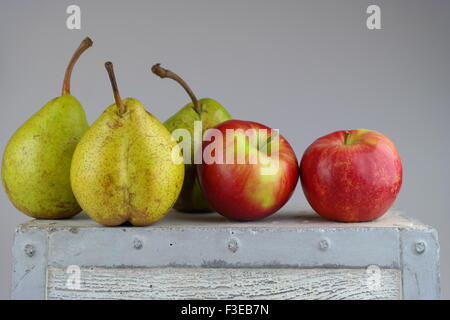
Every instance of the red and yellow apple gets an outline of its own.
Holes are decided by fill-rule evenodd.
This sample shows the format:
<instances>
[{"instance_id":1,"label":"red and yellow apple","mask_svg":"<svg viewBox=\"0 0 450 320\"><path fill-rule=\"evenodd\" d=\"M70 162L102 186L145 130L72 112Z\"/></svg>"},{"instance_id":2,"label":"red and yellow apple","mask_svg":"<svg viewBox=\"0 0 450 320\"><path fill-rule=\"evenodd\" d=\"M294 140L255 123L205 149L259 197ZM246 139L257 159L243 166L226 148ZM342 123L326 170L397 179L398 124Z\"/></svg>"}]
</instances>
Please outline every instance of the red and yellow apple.
<instances>
[{"instance_id":1,"label":"red and yellow apple","mask_svg":"<svg viewBox=\"0 0 450 320\"><path fill-rule=\"evenodd\" d=\"M402 184L402 163L395 145L384 135L374 131L363 129L358 130L338 131L322 137L318 139L309 146L303 155L300 166L300 176L302 185L306 198L314 210L323 217L332 220L346 222L359 222L373 220L381 216L391 207L399 192Z\"/></svg>"},{"instance_id":2,"label":"red and yellow apple","mask_svg":"<svg viewBox=\"0 0 450 320\"><path fill-rule=\"evenodd\" d=\"M272 214L279 210L290 198L298 182L298 163L295 153L285 138L266 126L255 122L238 120L229 120L206 132L202 146L203 160L201 164L197 165L197 170L201 187L206 198L213 208L220 214L230 219L246 221L260 219ZM238 159L238 154L245 155L244 161ZM216 160L207 161L208 155ZM221 137L225 137L222 142L217 141Z\"/></svg>"}]
</instances>

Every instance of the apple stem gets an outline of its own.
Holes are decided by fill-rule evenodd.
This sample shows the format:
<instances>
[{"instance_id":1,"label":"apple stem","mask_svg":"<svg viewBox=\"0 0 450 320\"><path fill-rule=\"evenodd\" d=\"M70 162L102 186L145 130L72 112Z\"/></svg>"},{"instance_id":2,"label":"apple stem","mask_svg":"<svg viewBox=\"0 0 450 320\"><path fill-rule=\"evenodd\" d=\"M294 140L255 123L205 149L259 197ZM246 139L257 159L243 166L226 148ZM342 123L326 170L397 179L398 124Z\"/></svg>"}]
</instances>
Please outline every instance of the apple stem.
<instances>
[{"instance_id":1,"label":"apple stem","mask_svg":"<svg viewBox=\"0 0 450 320\"><path fill-rule=\"evenodd\" d=\"M88 37L86 37L80 44L79 46L74 53L66 69L62 88L62 95L70 95L70 81L73 68L79 58L85 50L86 50L93 45L93 41Z\"/></svg>"},{"instance_id":2,"label":"apple stem","mask_svg":"<svg viewBox=\"0 0 450 320\"><path fill-rule=\"evenodd\" d=\"M158 64L153 65L151 69L153 73L163 79L164 78L169 78L174 80L180 84L185 90L190 97L194 106L194 109L199 115L202 111L202 107L200 102L198 101L193 92L184 80L179 76L173 72L160 66L160 63L156 63Z\"/></svg>"},{"instance_id":3,"label":"apple stem","mask_svg":"<svg viewBox=\"0 0 450 320\"><path fill-rule=\"evenodd\" d=\"M350 143L350 133L349 131L345 131L344 134L344 145L349 145Z\"/></svg>"},{"instance_id":4,"label":"apple stem","mask_svg":"<svg viewBox=\"0 0 450 320\"><path fill-rule=\"evenodd\" d=\"M108 73L112 88L116 104L119 110L118 114L121 116L126 112L126 107L123 103L122 99L121 99L117 84L113 68L113 63L109 61L105 63L105 67Z\"/></svg>"}]
</instances>

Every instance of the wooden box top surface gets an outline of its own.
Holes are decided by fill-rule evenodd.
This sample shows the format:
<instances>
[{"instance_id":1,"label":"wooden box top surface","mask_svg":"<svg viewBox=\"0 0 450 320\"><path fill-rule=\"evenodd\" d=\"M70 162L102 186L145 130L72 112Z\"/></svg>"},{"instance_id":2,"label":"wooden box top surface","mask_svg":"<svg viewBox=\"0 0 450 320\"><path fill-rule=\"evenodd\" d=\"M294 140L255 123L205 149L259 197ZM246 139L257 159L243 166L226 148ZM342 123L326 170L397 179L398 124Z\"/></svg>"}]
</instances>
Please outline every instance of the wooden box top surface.
<instances>
[{"instance_id":1,"label":"wooden box top surface","mask_svg":"<svg viewBox=\"0 0 450 320\"><path fill-rule=\"evenodd\" d=\"M134 228L138 229L153 228L166 228L170 229L175 228L210 228L214 229L223 228L245 228L262 230L265 229L284 228L307 229L315 228L322 229L355 229L378 228L421 229L431 229L431 227L420 222L405 216L399 211L395 210L391 210L381 217L371 222L349 223L343 223L327 220L321 217L310 209L297 205L291 205L283 208L276 213L264 219L246 222L234 221L228 219L216 213L202 213L196 214L182 213L172 210L168 213L166 217L151 226L143 227L137 227L127 224L116 227L105 227L91 219L83 212L74 217L69 219L53 220L32 220L22 224L18 227L22 232L30 228L46 229L51 228L125 228L129 230Z\"/></svg>"}]
</instances>

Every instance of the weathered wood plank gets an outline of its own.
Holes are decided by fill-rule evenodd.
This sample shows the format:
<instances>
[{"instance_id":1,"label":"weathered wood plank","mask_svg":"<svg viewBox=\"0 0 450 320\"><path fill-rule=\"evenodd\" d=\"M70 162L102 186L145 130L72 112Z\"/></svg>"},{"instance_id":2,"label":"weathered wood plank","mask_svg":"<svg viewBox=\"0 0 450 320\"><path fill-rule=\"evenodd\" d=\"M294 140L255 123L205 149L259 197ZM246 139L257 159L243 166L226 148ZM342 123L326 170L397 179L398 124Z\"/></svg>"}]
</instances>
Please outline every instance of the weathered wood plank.
<instances>
[{"instance_id":1,"label":"weathered wood plank","mask_svg":"<svg viewBox=\"0 0 450 320\"><path fill-rule=\"evenodd\" d=\"M132 299L219 298L338 299L375 299L380 298L427 299L439 298L439 245L436 230L392 211L376 221L365 223L339 223L325 220L305 208L291 206L266 219L245 223L229 221L217 214L191 215L170 212L167 218L149 227L139 228L126 225L114 228L103 227L82 214L70 220L33 220L19 226L15 232L13 287L12 297L16 299L69 298L127 298ZM68 290L66 269L70 264L82 267L82 286L80 290ZM375 265L381 268L382 291L368 290L366 266ZM152 290L147 289L146 284L152 284ZM163 282L171 285L162 289Z\"/></svg>"},{"instance_id":2,"label":"weathered wood plank","mask_svg":"<svg viewBox=\"0 0 450 320\"><path fill-rule=\"evenodd\" d=\"M332 269L320 268L316 269L268 268L255 269L251 268L104 268L95 267L80 269L80 287L76 289L66 286L69 275L64 268L49 267L47 273L47 299L54 299L401 299L401 272L396 269Z\"/></svg>"},{"instance_id":3,"label":"weathered wood plank","mask_svg":"<svg viewBox=\"0 0 450 320\"><path fill-rule=\"evenodd\" d=\"M325 228L323 229L342 229L389 228L393 229L400 228L425 229L429 227L401 215L401 211L391 210L378 219L369 222L351 223L340 223L324 219L311 210L300 206L288 205L273 215L261 220L249 221L244 223L240 222L232 221L216 213L202 214L186 214L171 210L165 218L146 228L161 228L165 229L172 228L209 228L212 226L218 229L246 229L253 228L262 229L266 228L271 229L283 228L296 229ZM64 229L93 228L102 228L102 226L90 218L83 212L68 220L32 220L19 226L20 229L27 229L34 228L52 230L64 228ZM131 229L136 228L131 226L124 226L123 229Z\"/></svg>"}]
</instances>

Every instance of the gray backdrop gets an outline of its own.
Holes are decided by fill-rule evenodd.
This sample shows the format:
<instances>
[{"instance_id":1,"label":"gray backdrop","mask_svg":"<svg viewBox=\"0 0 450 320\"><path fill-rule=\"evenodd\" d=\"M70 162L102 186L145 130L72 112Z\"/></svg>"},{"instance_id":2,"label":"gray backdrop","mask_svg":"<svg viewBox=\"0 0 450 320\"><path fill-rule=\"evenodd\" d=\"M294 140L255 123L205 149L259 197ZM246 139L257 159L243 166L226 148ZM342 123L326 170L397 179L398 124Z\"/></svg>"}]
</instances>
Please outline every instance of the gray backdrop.
<instances>
[{"instance_id":1,"label":"gray backdrop","mask_svg":"<svg viewBox=\"0 0 450 320\"><path fill-rule=\"evenodd\" d=\"M450 299L450 228L448 204L450 172L449 129L450 109L450 1L380 1L301 1L297 0L269 1L215 1L207 0L181 1L14 1L0 0L0 78L1 107L0 146L2 153L10 136L25 120L49 100L59 94L64 70L71 54L82 38L89 34L95 44L81 59L73 74L72 92L83 103L90 123L114 100L103 62L113 60L122 96L137 97L154 115L164 120L187 102L189 98L175 83L157 78L148 70L153 63L161 62L186 78L199 97L212 97L221 102L236 118L254 120L279 129L293 146L299 159L307 146L315 139L334 130L360 128L376 129L390 137L397 145L404 163L404 184L395 206L438 229L441 243L442 296ZM5 194L1 191L0 254L0 298L10 298L11 244L15 226L28 219L10 204ZM65 25L68 4L79 4L82 11L82 30L68 30ZM382 30L369 31L366 27L366 9L369 4L378 4L381 8ZM292 201L303 205L306 201L299 187Z\"/></svg>"}]
</instances>

